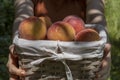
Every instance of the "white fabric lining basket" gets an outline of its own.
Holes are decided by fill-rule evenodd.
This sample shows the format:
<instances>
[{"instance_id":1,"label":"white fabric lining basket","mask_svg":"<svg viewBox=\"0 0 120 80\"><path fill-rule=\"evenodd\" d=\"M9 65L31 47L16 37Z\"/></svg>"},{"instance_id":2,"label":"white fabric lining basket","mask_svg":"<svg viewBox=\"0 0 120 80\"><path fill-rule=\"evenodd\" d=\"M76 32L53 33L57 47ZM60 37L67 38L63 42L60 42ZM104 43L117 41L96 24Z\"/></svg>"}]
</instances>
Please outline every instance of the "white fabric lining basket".
<instances>
[{"instance_id":1,"label":"white fabric lining basket","mask_svg":"<svg viewBox=\"0 0 120 80\"><path fill-rule=\"evenodd\" d=\"M98 31L101 38L101 40L100 41L86 42L69 42L59 41L41 40L27 40L19 38L17 33L15 37L14 36L13 44L15 44L17 53L19 56L19 65L20 67L25 69L27 73L27 75L26 77L22 77L21 80L92 80L95 76L95 72L99 70L101 60L103 56L103 51L105 44L107 41L107 35L105 30L103 26L95 24L85 24L86 28L93 28L97 30Z\"/></svg>"}]
</instances>

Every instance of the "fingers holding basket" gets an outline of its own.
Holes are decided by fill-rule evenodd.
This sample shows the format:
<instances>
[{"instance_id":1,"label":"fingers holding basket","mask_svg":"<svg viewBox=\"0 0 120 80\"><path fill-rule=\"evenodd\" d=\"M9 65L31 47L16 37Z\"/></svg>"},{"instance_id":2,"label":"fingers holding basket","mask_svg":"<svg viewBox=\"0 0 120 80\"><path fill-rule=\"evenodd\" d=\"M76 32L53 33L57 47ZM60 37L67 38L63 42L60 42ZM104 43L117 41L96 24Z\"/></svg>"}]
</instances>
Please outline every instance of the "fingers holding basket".
<instances>
[{"instance_id":1,"label":"fingers holding basket","mask_svg":"<svg viewBox=\"0 0 120 80\"><path fill-rule=\"evenodd\" d=\"M100 69L96 74L96 76L95 80L105 80L110 76L111 62L111 51L110 53L111 45L110 44L106 44L105 46L103 60L102 58L102 63Z\"/></svg>"},{"instance_id":2,"label":"fingers holding basket","mask_svg":"<svg viewBox=\"0 0 120 80\"><path fill-rule=\"evenodd\" d=\"M18 76L24 76L25 75L25 71L21 69L18 68L18 59L17 55L15 55L14 45L12 45L9 47L10 51L8 59L7 65L6 65L8 69L10 77L10 80L18 80Z\"/></svg>"}]
</instances>

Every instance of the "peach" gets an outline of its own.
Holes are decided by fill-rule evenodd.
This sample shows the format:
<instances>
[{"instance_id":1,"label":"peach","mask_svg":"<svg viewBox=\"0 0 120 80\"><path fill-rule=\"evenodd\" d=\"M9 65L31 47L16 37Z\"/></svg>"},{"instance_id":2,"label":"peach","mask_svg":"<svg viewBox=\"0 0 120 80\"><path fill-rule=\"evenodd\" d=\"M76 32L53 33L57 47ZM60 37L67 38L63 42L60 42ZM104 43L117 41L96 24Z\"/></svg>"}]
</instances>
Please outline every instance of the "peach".
<instances>
[{"instance_id":1,"label":"peach","mask_svg":"<svg viewBox=\"0 0 120 80\"><path fill-rule=\"evenodd\" d=\"M46 25L48 29L52 24L52 22L50 18L51 17L46 16L40 16L39 19L41 19Z\"/></svg>"},{"instance_id":2,"label":"peach","mask_svg":"<svg viewBox=\"0 0 120 80\"><path fill-rule=\"evenodd\" d=\"M85 24L83 20L79 17L72 15L70 15L66 17L63 19L63 21L68 23L72 25L76 32L76 34L85 28Z\"/></svg>"},{"instance_id":3,"label":"peach","mask_svg":"<svg viewBox=\"0 0 120 80\"><path fill-rule=\"evenodd\" d=\"M93 29L88 28L86 29L85 29L81 31L75 36L75 40L78 41L96 41L100 40L100 36L99 36L98 32Z\"/></svg>"},{"instance_id":4,"label":"peach","mask_svg":"<svg viewBox=\"0 0 120 80\"><path fill-rule=\"evenodd\" d=\"M53 23L49 29L48 28L47 38L50 40L55 40L66 41L70 41L74 40L75 36L75 31L73 27L69 24L65 22L61 21L60 21Z\"/></svg>"},{"instance_id":5,"label":"peach","mask_svg":"<svg viewBox=\"0 0 120 80\"><path fill-rule=\"evenodd\" d=\"M37 17L33 16L32 16L28 18L27 18L20 23L18 31L19 31L19 35L21 39L22 38L30 40L41 40L45 38L46 36L47 31L45 23Z\"/></svg>"}]
</instances>

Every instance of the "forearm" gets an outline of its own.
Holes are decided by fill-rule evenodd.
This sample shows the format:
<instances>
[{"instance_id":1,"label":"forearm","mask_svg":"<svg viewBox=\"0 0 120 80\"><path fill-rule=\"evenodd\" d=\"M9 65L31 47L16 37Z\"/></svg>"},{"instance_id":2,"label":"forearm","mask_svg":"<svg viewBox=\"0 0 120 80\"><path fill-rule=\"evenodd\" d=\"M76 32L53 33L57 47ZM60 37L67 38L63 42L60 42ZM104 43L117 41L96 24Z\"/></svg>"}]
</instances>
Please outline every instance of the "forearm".
<instances>
[{"instance_id":1,"label":"forearm","mask_svg":"<svg viewBox=\"0 0 120 80\"><path fill-rule=\"evenodd\" d=\"M87 4L86 17L86 23L91 23L100 24L104 26L106 26L106 21L104 11L104 3L105 5L104 0L87 0Z\"/></svg>"},{"instance_id":2,"label":"forearm","mask_svg":"<svg viewBox=\"0 0 120 80\"><path fill-rule=\"evenodd\" d=\"M23 19L24 21L24 19L34 15L34 10L33 12L34 5L31 0L15 0L14 4L15 10L15 19L13 25L13 37L15 33L18 29L19 25L20 24Z\"/></svg>"}]
</instances>

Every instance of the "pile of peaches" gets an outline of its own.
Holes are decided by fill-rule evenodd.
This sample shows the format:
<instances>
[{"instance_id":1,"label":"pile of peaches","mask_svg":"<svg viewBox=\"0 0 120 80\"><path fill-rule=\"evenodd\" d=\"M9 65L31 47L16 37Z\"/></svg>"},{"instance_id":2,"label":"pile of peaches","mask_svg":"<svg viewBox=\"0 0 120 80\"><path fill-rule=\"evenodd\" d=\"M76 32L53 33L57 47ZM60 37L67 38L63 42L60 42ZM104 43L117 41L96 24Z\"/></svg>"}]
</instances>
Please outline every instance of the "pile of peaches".
<instances>
[{"instance_id":1,"label":"pile of peaches","mask_svg":"<svg viewBox=\"0 0 120 80\"><path fill-rule=\"evenodd\" d=\"M20 24L19 27L18 32L19 30L19 37L24 39L33 40L51 40L68 41L96 41L100 40L100 38L99 34L95 29L91 28L86 28L85 26L85 22L79 17L71 15L68 15L70 16L66 16L62 21L59 21L52 23L51 19L47 16L42 17L38 17L32 16L23 20Z\"/></svg>"}]
</instances>

